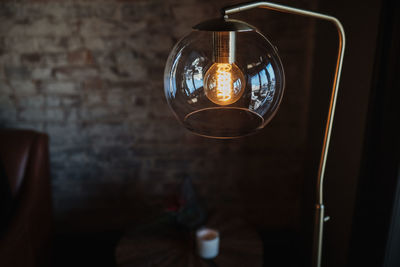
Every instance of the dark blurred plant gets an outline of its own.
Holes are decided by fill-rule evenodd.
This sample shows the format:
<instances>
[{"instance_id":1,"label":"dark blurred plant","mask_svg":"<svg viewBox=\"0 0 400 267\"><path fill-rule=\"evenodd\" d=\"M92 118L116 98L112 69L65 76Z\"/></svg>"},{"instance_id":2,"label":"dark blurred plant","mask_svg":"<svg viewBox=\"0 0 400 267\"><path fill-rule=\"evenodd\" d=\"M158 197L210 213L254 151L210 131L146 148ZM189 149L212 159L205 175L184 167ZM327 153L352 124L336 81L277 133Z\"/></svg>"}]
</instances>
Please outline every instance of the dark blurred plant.
<instances>
[{"instance_id":1,"label":"dark blurred plant","mask_svg":"<svg viewBox=\"0 0 400 267\"><path fill-rule=\"evenodd\" d=\"M197 198L195 190L191 180L189 177L185 177L180 187L180 190L171 198L170 203L166 208L166 212L169 218L180 227L184 228L188 230L193 230L204 224L206 220L206 213L204 209Z\"/></svg>"}]
</instances>

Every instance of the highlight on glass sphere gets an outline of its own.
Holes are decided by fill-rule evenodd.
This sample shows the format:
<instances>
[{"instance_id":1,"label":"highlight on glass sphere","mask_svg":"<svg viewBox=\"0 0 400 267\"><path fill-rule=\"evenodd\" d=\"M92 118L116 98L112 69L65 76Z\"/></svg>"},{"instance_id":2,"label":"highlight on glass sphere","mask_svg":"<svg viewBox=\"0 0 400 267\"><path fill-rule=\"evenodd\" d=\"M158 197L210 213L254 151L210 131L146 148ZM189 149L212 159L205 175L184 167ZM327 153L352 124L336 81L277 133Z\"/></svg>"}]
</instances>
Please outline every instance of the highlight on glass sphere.
<instances>
[{"instance_id":1,"label":"highlight on glass sphere","mask_svg":"<svg viewBox=\"0 0 400 267\"><path fill-rule=\"evenodd\" d=\"M274 46L254 27L241 21L229 19L215 19L196 25L193 31L186 35L175 45L168 58L164 74L164 87L167 100L176 117L188 130L203 136L215 138L235 138L253 133L264 127L274 116L281 101L284 89L284 73L281 61Z\"/></svg>"}]
</instances>

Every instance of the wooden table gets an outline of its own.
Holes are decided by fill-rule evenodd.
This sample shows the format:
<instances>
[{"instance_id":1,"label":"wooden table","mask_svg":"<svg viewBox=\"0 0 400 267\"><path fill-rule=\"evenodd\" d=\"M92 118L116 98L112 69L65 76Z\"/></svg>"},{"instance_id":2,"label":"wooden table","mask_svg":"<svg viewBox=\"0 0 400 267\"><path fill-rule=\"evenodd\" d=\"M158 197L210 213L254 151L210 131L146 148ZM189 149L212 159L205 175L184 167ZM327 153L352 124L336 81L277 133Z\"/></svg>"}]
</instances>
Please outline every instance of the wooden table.
<instances>
[{"instance_id":1,"label":"wooden table","mask_svg":"<svg viewBox=\"0 0 400 267\"><path fill-rule=\"evenodd\" d=\"M262 267L263 260L262 255L263 248L261 240L256 231L243 222L243 220L230 218L221 216L218 220L214 217L206 226L216 229L220 231L220 249L219 254L214 260L205 260L196 255L194 236L193 232L182 231L170 226L160 225L149 227L139 227L132 231L128 231L122 238L116 248L116 260L119 267L208 267Z\"/></svg>"}]
</instances>

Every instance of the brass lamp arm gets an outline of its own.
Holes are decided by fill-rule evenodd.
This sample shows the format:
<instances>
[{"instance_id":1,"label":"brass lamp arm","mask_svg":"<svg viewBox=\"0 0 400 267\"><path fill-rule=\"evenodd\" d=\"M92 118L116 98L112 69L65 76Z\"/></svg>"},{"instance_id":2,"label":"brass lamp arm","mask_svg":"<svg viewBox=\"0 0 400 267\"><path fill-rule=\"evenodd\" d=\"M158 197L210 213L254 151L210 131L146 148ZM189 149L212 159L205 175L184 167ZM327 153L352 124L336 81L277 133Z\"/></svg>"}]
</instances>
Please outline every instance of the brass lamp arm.
<instances>
[{"instance_id":1,"label":"brass lamp arm","mask_svg":"<svg viewBox=\"0 0 400 267\"><path fill-rule=\"evenodd\" d=\"M324 177L333 123L341 73L345 46L345 35L343 27L339 20L332 16L310 11L262 1L258 2L250 2L226 7L221 10L223 15L226 16L243 11L255 8L264 8L281 12L287 13L320 19L332 22L337 27L339 38L339 44L336 67L330 101L328 114L325 129L323 142L318 171L317 182L316 225L314 231L313 262L312 266L317 267L321 266L323 228L324 221L328 220L329 217L324 217L323 191Z\"/></svg>"}]
</instances>

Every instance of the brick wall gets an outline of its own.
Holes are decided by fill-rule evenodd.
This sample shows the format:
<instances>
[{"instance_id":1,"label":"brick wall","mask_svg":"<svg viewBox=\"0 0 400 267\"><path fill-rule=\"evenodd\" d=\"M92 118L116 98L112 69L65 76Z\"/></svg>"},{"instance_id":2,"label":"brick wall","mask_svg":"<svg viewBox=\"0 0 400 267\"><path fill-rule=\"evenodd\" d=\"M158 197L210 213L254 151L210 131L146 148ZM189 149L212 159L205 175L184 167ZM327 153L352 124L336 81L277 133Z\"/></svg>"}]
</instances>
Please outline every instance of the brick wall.
<instances>
[{"instance_id":1,"label":"brick wall","mask_svg":"<svg viewBox=\"0 0 400 267\"><path fill-rule=\"evenodd\" d=\"M300 219L304 170L304 155L307 130L307 110L313 42L313 25L311 20L289 15L280 15L262 10L255 10L235 16L259 27L279 48L287 77L287 91L280 111L273 121L259 134L236 140L210 140L192 135L181 127L168 109L163 93L163 67L169 52L175 42L195 24L204 19L218 16L220 7L232 1L190 0L96 1L3 1L0 5L0 126L6 127L28 128L46 132L50 135L51 166L54 207L57 226L63 229L79 227L84 229L121 227L162 206L164 197L174 191L183 178L189 176L208 206L247 212L248 218L263 227L296 227ZM295 3L297 7L312 8L317 0L302 0Z\"/></svg>"}]
</instances>

